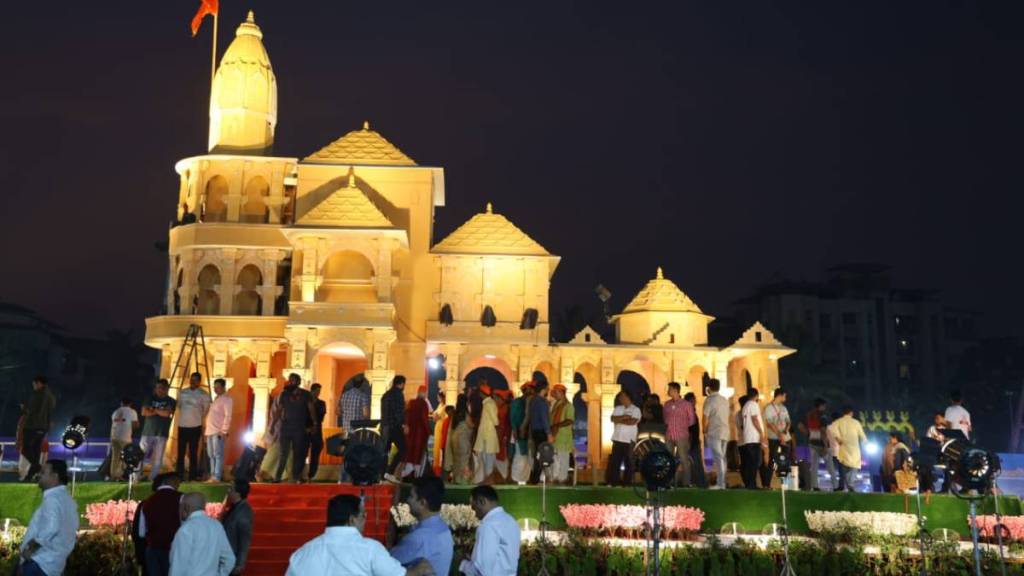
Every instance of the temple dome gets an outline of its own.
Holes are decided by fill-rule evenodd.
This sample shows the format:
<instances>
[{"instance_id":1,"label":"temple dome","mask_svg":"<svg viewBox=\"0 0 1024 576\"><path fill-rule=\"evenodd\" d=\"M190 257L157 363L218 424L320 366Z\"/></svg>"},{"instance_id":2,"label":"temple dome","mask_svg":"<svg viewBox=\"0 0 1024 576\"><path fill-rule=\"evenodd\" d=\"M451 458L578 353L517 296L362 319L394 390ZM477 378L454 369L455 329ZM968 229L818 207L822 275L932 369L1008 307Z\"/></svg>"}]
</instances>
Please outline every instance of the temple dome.
<instances>
[{"instance_id":1,"label":"temple dome","mask_svg":"<svg viewBox=\"0 0 1024 576\"><path fill-rule=\"evenodd\" d=\"M532 256L552 256L549 252L503 216L493 212L492 205L488 203L485 212L477 214L432 248L432 253Z\"/></svg>"},{"instance_id":2,"label":"temple dome","mask_svg":"<svg viewBox=\"0 0 1024 576\"><path fill-rule=\"evenodd\" d=\"M380 165L415 166L416 162L377 132L370 129L369 122L364 122L363 129L352 131L303 159L303 162L329 164Z\"/></svg>"},{"instance_id":3,"label":"temple dome","mask_svg":"<svg viewBox=\"0 0 1024 576\"><path fill-rule=\"evenodd\" d=\"M623 314L651 311L664 312L691 312L702 313L699 307L674 283L664 277L662 270L659 266L655 278L649 281L644 287L623 310Z\"/></svg>"}]
</instances>

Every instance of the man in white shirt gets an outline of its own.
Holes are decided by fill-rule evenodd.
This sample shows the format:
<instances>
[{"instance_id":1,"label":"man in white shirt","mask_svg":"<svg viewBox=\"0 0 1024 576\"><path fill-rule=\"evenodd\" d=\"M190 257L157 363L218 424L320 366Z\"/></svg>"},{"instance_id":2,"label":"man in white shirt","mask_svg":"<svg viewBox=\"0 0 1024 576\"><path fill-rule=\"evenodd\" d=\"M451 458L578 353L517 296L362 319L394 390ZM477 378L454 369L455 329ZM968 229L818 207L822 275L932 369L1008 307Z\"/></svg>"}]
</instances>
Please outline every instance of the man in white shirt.
<instances>
[{"instance_id":1,"label":"man in white shirt","mask_svg":"<svg viewBox=\"0 0 1024 576\"><path fill-rule=\"evenodd\" d=\"M763 410L764 423L768 440L768 455L769 459L768 466L762 469L762 483L766 486L770 486L772 472L775 468L774 461L775 455L781 452L787 456L787 461L792 462L791 443L791 419L785 404L787 397L785 391L781 388L777 388L773 394L773 399Z\"/></svg>"},{"instance_id":2,"label":"man in white shirt","mask_svg":"<svg viewBox=\"0 0 1024 576\"><path fill-rule=\"evenodd\" d=\"M228 541L222 524L206 515L205 511L206 503L204 495L193 491L182 496L180 506L182 522L173 539L170 557L170 576L229 576L235 565L235 556Z\"/></svg>"},{"instance_id":3,"label":"man in white shirt","mask_svg":"<svg viewBox=\"0 0 1024 576\"><path fill-rule=\"evenodd\" d=\"M180 390L177 401L178 413L177 417L178 437L176 470L179 476L185 481L185 458L187 449L189 465L189 480L194 481L198 480L199 467L198 462L198 451L204 420L211 404L209 393L201 388L202 378L200 373L196 372L191 374L188 388Z\"/></svg>"},{"instance_id":4,"label":"man in white shirt","mask_svg":"<svg viewBox=\"0 0 1024 576\"><path fill-rule=\"evenodd\" d=\"M133 431L139 427L139 420L137 412L131 407L131 398L123 398L120 407L114 411L111 417L112 422L111 426L110 447L111 453L110 478L115 481L122 481L124 474L124 465L122 456L124 448L132 442Z\"/></svg>"},{"instance_id":5,"label":"man in white shirt","mask_svg":"<svg viewBox=\"0 0 1024 576\"><path fill-rule=\"evenodd\" d=\"M730 426L729 419L730 413L729 400L720 394L720 381L716 379L711 379L707 387L711 393L704 401L702 427L706 445L710 448L713 458L713 466L716 473L716 482L710 489L726 489L726 480L727 468L726 455L727 447L730 436Z\"/></svg>"},{"instance_id":6,"label":"man in white shirt","mask_svg":"<svg viewBox=\"0 0 1024 576\"><path fill-rule=\"evenodd\" d=\"M63 573L67 558L75 547L79 518L77 505L68 493L65 486L68 480L68 474L66 462L62 460L50 460L42 466L38 484L43 493L43 501L33 514L20 547L20 572L21 576L58 576Z\"/></svg>"},{"instance_id":7,"label":"man in white shirt","mask_svg":"<svg viewBox=\"0 0 1024 576\"><path fill-rule=\"evenodd\" d=\"M759 401L759 392L752 387L748 392L747 399L741 410L742 430L740 441L740 449L742 462L741 473L745 488L750 489L757 489L757 480L758 470L762 465L763 455L767 448L767 436L765 435Z\"/></svg>"},{"instance_id":8,"label":"man in white shirt","mask_svg":"<svg viewBox=\"0 0 1024 576\"><path fill-rule=\"evenodd\" d=\"M953 391L950 396L951 405L946 410L944 416L950 427L963 433L967 439L971 439L972 429L971 420L969 412L962 406L962 397L960 391Z\"/></svg>"},{"instance_id":9,"label":"man in white shirt","mask_svg":"<svg viewBox=\"0 0 1024 576\"><path fill-rule=\"evenodd\" d=\"M606 483L610 486L633 484L633 461L631 455L633 444L637 440L638 424L642 416L641 410L634 405L629 395L624 391L620 391L616 397L616 404L611 417L614 427L612 438L612 449L606 469ZM624 466L624 475L620 469Z\"/></svg>"},{"instance_id":10,"label":"man in white shirt","mask_svg":"<svg viewBox=\"0 0 1024 576\"><path fill-rule=\"evenodd\" d=\"M207 452L210 468L210 477L208 482L221 482L224 462L224 443L230 429L233 405L233 399L226 394L226 380L218 377L214 382L214 392L216 397L211 405L205 421L205 435Z\"/></svg>"},{"instance_id":11,"label":"man in white shirt","mask_svg":"<svg viewBox=\"0 0 1024 576\"><path fill-rule=\"evenodd\" d=\"M470 559L462 561L459 568L460 572L469 576L515 576L518 572L518 565L520 553L520 529L515 519L500 506L497 493L493 487L486 485L480 485L471 490L470 503L480 523L477 529L474 547Z\"/></svg>"},{"instance_id":12,"label":"man in white shirt","mask_svg":"<svg viewBox=\"0 0 1024 576\"><path fill-rule=\"evenodd\" d=\"M426 559L406 570L399 561L392 557L380 542L362 536L366 516L362 500L358 496L343 494L332 497L327 506L327 527L324 533L305 544L291 555L286 576L417 576L434 574L430 564Z\"/></svg>"},{"instance_id":13,"label":"man in white shirt","mask_svg":"<svg viewBox=\"0 0 1024 576\"><path fill-rule=\"evenodd\" d=\"M838 444L838 451L837 458L840 464L846 491L851 492L855 491L856 481L856 474L861 468L862 460L860 444L868 442L861 423L853 417L853 408L849 406L843 408L843 415L833 425L835 434Z\"/></svg>"}]
</instances>

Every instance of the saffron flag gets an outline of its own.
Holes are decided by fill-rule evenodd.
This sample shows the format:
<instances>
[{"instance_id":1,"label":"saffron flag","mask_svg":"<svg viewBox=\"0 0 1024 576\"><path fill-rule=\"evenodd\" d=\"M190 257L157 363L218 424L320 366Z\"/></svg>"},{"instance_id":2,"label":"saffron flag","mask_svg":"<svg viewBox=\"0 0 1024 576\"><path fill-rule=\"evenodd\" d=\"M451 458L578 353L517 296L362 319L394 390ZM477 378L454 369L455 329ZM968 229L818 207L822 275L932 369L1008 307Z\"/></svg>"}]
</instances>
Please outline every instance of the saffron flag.
<instances>
[{"instance_id":1,"label":"saffron flag","mask_svg":"<svg viewBox=\"0 0 1024 576\"><path fill-rule=\"evenodd\" d=\"M219 0L200 0L201 4L197 12L193 18L191 24L192 35L196 36L203 20L205 16L210 15L216 16L218 14L219 4Z\"/></svg>"}]
</instances>

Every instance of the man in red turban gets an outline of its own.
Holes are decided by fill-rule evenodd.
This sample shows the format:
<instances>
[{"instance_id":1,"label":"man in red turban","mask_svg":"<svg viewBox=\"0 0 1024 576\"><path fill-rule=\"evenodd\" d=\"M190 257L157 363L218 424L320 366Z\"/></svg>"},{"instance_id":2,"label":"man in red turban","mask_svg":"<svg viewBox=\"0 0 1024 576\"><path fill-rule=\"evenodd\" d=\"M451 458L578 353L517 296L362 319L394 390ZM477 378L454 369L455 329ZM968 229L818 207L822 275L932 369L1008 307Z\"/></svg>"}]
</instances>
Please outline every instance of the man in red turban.
<instances>
[{"instance_id":1,"label":"man in red turban","mask_svg":"<svg viewBox=\"0 0 1024 576\"><path fill-rule=\"evenodd\" d=\"M424 468L428 438L430 433L430 407L426 399L427 391L427 386L420 386L417 391L417 396L408 403L405 412L405 423L407 427L406 450L402 460L403 464L402 478L411 473L416 477L421 476Z\"/></svg>"}]
</instances>

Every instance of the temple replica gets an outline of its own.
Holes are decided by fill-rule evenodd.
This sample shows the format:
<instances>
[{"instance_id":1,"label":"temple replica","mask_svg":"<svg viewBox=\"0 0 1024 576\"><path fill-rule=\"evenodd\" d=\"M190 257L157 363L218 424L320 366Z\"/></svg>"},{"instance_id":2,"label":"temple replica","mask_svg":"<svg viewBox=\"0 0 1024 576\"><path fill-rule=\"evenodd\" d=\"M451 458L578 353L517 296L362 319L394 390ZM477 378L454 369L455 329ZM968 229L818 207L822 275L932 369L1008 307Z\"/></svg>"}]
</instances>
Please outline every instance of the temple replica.
<instances>
[{"instance_id":1,"label":"temple replica","mask_svg":"<svg viewBox=\"0 0 1024 576\"><path fill-rule=\"evenodd\" d=\"M571 397L585 382L588 411L589 460L600 471L610 449L611 413L622 373L631 372L664 399L668 382L677 381L702 400L702 379L719 378L726 396L753 384L764 394L778 385L778 359L793 352L756 323L725 349L707 345L711 319L660 270L620 313L614 317L616 344L606 343L589 327L564 344L549 342L549 286L560 260L479 197L471 199L484 209L444 239L434 239L434 212L447 204L443 168L422 166L366 124L302 158L271 154L278 119L276 78L258 26L250 13L222 58L212 86L208 153L179 160L178 224L170 229L166 313L147 319L146 344L162 351L161 375L168 378L190 324L203 327L211 377L226 377L235 410L227 462L242 452L244 433L251 430L258 441L266 425L269 401L291 372L301 374L304 386L321 382L328 411L325 426L335 423L337 400L346 382L361 374L372 384L373 417L377 417L380 399L395 374L406 375L410 397L428 378L427 359L436 358L447 376L439 384L451 402L478 368L494 369L513 392L539 372L550 383L564 383Z\"/></svg>"}]
</instances>

